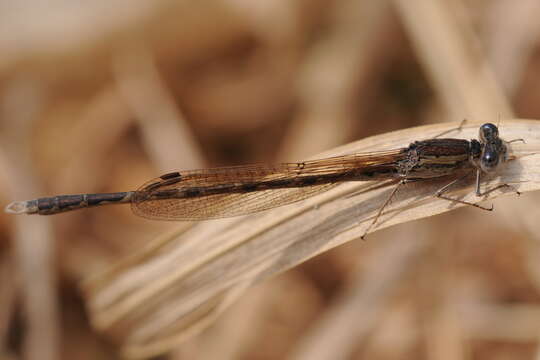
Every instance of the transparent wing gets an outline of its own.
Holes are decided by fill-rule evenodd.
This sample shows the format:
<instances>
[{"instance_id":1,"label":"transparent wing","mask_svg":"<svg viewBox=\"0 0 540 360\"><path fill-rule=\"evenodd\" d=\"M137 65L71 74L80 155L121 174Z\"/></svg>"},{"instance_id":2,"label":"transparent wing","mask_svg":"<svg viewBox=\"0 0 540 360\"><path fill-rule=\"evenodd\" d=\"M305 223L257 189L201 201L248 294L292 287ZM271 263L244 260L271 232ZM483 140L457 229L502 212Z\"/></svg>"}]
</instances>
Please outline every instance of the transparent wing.
<instances>
[{"instance_id":1,"label":"transparent wing","mask_svg":"<svg viewBox=\"0 0 540 360\"><path fill-rule=\"evenodd\" d=\"M241 166L225 167L170 173L149 181L136 191L132 204L132 209L135 214L147 218L163 220L200 220L244 215L288 204L308 198L336 186L340 181L324 181L333 174L346 174L359 169L372 174L387 168L395 167L395 161L404 158L403 151L398 149L389 151L364 154L355 154L297 163L286 163L274 165L257 164ZM169 190L188 190L196 193L209 188L216 190L223 189L221 192L208 195L153 199L152 195ZM256 187L262 183L274 183L273 188Z\"/></svg>"},{"instance_id":2,"label":"transparent wing","mask_svg":"<svg viewBox=\"0 0 540 360\"><path fill-rule=\"evenodd\" d=\"M133 212L137 215L151 219L168 220L202 220L236 216L254 213L302 200L329 189L338 184L334 183L300 188L273 189L247 193L217 194L203 197L188 199L176 199L148 200L138 203L132 203Z\"/></svg>"}]
</instances>

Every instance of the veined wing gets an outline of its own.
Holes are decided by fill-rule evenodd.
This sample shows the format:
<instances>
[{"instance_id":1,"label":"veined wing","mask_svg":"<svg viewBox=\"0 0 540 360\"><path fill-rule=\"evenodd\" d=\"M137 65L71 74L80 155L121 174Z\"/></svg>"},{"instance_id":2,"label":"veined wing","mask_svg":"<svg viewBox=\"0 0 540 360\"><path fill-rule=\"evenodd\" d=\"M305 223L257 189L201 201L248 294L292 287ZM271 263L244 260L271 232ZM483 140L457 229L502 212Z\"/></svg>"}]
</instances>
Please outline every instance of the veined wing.
<instances>
[{"instance_id":1,"label":"veined wing","mask_svg":"<svg viewBox=\"0 0 540 360\"><path fill-rule=\"evenodd\" d=\"M295 163L284 163L275 165L257 164L176 172L163 175L146 183L135 192L131 208L135 214L147 218L165 220L200 220L244 215L292 203L328 190L343 181L358 180L368 180L395 169L395 161L406 158L402 148L388 151L360 154L354 154Z\"/></svg>"}]
</instances>

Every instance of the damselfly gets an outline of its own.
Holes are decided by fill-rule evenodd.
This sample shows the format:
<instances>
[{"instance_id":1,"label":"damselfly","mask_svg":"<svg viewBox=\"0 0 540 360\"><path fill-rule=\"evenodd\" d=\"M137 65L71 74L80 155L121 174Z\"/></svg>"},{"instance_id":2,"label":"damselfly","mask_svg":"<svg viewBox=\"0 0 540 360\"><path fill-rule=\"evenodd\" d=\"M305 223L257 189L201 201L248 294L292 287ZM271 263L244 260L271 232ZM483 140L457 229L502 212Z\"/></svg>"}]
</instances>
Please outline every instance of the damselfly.
<instances>
[{"instance_id":1,"label":"damselfly","mask_svg":"<svg viewBox=\"0 0 540 360\"><path fill-rule=\"evenodd\" d=\"M376 222L401 185L410 182L455 175L456 179L437 191L434 196L453 202L469 205L486 210L493 210L474 203L452 198L445 195L449 188L462 178L476 171L476 195L480 197L502 187L510 187L504 183L484 192L480 191L481 175L494 172L503 163L509 159L506 142L499 137L498 128L494 124L486 123L479 128L479 140L470 140L447 138L436 138L413 142L408 147L391 150L347 155L303 162L272 165L257 164L186 171L168 173L146 183L136 191L109 193L61 195L11 203L5 208L8 213L49 215L84 208L104 205L130 203L135 214L146 218L160 220L204 220L249 214L292 203L325 191L345 181L365 181L395 179L398 183L381 207L364 235Z\"/></svg>"}]
</instances>

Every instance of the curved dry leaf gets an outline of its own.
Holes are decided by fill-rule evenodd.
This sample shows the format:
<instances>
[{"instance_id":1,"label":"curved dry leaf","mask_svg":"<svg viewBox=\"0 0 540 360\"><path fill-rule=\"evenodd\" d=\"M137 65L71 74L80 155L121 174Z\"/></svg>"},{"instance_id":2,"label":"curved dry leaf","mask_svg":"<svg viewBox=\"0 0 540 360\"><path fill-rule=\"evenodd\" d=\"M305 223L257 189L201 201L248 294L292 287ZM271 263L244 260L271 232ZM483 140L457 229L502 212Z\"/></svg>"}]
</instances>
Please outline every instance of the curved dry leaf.
<instances>
[{"instance_id":1,"label":"curved dry leaf","mask_svg":"<svg viewBox=\"0 0 540 360\"><path fill-rule=\"evenodd\" d=\"M382 185L371 182L350 182L336 187L323 194L304 201L255 215L231 219L206 221L164 236L159 241L128 260L88 280L84 285L88 298L88 305L94 325L120 342L126 356L133 358L144 357L169 350L180 341L198 331L235 299L250 285L290 268L329 249L360 237L394 187L388 183ZM527 144L514 143L511 150L518 159L507 162L496 177L483 182L483 186L488 187L501 182L512 184L521 192L540 190L540 122L529 120L509 120L499 124L501 137L507 140L523 138ZM449 179L436 179L408 184L402 187L373 230L449 211L462 206L434 197L435 191L448 183ZM458 125L448 123L413 128L368 138L325 153L318 157L403 147L415 140L431 138ZM450 195L473 203L506 194L516 196L514 191L495 191L485 198L478 198L473 194L474 176L470 180L455 188ZM459 138L476 138L480 123L467 122L461 131L446 136Z\"/></svg>"}]
</instances>

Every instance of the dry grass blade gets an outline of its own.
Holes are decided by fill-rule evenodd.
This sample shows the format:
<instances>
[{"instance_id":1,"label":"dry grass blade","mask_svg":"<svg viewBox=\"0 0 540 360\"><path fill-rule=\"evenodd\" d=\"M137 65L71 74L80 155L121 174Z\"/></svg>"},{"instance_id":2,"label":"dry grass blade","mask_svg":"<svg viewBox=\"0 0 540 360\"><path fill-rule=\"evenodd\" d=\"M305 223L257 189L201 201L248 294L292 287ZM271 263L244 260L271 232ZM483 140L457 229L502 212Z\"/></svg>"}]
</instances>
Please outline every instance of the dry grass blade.
<instances>
[{"instance_id":1,"label":"dry grass blade","mask_svg":"<svg viewBox=\"0 0 540 360\"><path fill-rule=\"evenodd\" d=\"M329 249L360 237L392 189L388 184L382 186L367 182L343 184L321 195L296 204L248 217L202 222L178 234L168 234L159 243L118 266L88 280L84 285L88 298L88 304L94 325L120 342L128 357L144 357L168 350L183 338L191 335L206 324L250 285L294 266ZM518 158L504 165L497 177L483 182L483 187L502 182L512 184L522 192L540 189L540 122L528 120L511 120L500 123L501 137L507 140L523 138L527 144L512 144L512 151ZM374 230L452 210L460 206L434 197L434 192L447 183L447 179L408 184L402 188ZM442 132L457 127L455 123L419 127L368 138L324 154L322 156L387 149L405 146L412 141L433 137ZM467 201L478 202L472 190L473 176L470 181L452 191L451 195ZM468 122L461 131L447 135L450 137L476 138L479 124ZM515 192L503 191L490 194L489 199L506 193L515 196Z\"/></svg>"},{"instance_id":2,"label":"dry grass blade","mask_svg":"<svg viewBox=\"0 0 540 360\"><path fill-rule=\"evenodd\" d=\"M397 292L406 280L415 264L421 263L418 259L426 252L428 243L424 237L415 231L410 241L392 242L386 242L371 258L372 262L366 268L362 267L355 272L354 278L341 296L336 299L329 310L324 313L318 321L302 339L293 353L288 356L289 360L349 359L360 341L366 339L376 326L381 322L393 292Z\"/></svg>"},{"instance_id":3,"label":"dry grass blade","mask_svg":"<svg viewBox=\"0 0 540 360\"><path fill-rule=\"evenodd\" d=\"M60 351L59 341L58 301L54 271L54 257L50 221L46 219L21 218L16 220L12 236L16 239L13 252L14 264L20 285L22 305L25 315L24 325L27 329L21 345L23 357L30 360L39 359L47 360L58 359ZM0 170L12 183L10 190L16 195L37 190L38 186L33 180L32 163L27 139L36 118L43 104L43 93L37 83L32 81L19 80L11 82L11 86L7 87L6 95L0 105L0 117L12 119L17 125L1 133L2 147L0 154Z\"/></svg>"},{"instance_id":4,"label":"dry grass blade","mask_svg":"<svg viewBox=\"0 0 540 360\"><path fill-rule=\"evenodd\" d=\"M399 0L395 0L394 3L417 52L448 111L453 117L460 116L474 117L482 119L498 115L511 116L512 110L490 67L484 54L480 51L481 47L471 25L458 16L460 2L444 2L421 0L412 2ZM420 17L424 21L417 21Z\"/></svg>"}]
</instances>

